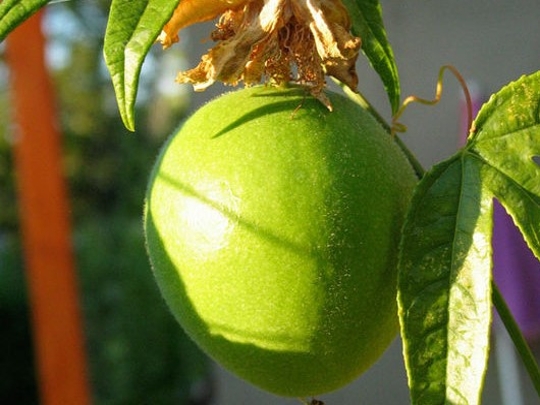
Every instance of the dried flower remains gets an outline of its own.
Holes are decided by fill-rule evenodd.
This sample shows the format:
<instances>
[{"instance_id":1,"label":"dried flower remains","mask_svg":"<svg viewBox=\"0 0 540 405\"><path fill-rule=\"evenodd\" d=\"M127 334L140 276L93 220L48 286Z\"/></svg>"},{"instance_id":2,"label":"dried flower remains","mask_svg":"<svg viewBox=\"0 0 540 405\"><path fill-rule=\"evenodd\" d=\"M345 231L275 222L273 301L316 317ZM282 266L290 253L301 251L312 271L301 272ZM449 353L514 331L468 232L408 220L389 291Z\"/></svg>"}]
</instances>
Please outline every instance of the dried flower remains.
<instances>
[{"instance_id":1,"label":"dried flower remains","mask_svg":"<svg viewBox=\"0 0 540 405\"><path fill-rule=\"evenodd\" d=\"M179 73L176 80L181 83L191 83L196 91L201 91L217 81L232 85L242 81L248 86L263 81L278 84L293 82L307 86L311 93L331 109L331 105L322 92L326 84L325 75L333 76L355 91L358 81L355 69L355 64L361 45L361 40L350 33L350 20L346 9L340 0L181 0L171 19L165 26L158 39L165 49L178 41L178 31L186 26L220 17L210 38L218 43L204 55L196 68Z\"/></svg>"}]
</instances>

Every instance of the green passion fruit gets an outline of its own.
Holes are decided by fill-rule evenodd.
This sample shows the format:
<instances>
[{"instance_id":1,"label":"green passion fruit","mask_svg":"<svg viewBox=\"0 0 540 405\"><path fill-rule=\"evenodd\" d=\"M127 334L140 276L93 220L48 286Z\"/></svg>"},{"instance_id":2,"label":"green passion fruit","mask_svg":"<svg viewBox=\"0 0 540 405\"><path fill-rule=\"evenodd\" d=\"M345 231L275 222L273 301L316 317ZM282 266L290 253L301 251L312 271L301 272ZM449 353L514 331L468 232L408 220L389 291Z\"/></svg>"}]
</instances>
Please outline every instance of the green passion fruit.
<instances>
[{"instance_id":1,"label":"green passion fruit","mask_svg":"<svg viewBox=\"0 0 540 405\"><path fill-rule=\"evenodd\" d=\"M204 351L227 369L255 385L278 395L299 397L315 395L334 390L353 380L376 361L396 336L398 329L396 301L396 265L399 234L411 194L417 179L402 151L369 113L347 98L331 92L327 94L334 108L333 113L300 88L279 89L264 87L254 87L223 95L200 108L166 143L151 174L145 207L145 230L148 250L155 277L165 300L183 328Z\"/></svg>"}]
</instances>

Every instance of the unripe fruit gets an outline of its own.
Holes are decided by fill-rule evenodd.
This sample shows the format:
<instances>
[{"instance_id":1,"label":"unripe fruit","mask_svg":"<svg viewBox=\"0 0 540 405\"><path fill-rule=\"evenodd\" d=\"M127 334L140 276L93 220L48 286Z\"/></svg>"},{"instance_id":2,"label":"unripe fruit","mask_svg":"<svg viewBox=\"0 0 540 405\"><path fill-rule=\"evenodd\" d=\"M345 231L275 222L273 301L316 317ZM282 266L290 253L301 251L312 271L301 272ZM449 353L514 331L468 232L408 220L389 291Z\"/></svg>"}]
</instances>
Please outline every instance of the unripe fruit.
<instances>
[{"instance_id":1,"label":"unripe fruit","mask_svg":"<svg viewBox=\"0 0 540 405\"><path fill-rule=\"evenodd\" d=\"M335 111L331 112L300 88L280 89L255 87L224 95L199 109L165 145L152 173L146 200L145 223L148 250L158 284L170 308L186 331L210 356L239 376L264 389L283 396L310 396L334 390L349 382L373 364L396 336L398 328L396 302L396 267L398 239L403 219L416 178L409 163L393 140L367 112L351 101L334 93L328 94Z\"/></svg>"}]
</instances>

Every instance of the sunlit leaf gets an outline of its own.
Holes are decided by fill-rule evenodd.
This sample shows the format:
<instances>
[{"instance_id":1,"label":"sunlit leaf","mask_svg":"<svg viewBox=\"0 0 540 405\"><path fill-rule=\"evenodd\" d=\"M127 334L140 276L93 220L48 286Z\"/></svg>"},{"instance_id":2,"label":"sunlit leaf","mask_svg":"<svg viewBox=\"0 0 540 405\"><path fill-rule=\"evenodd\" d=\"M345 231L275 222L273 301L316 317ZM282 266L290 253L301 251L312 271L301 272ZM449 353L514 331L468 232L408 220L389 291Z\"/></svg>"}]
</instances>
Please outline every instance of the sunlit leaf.
<instances>
[{"instance_id":1,"label":"sunlit leaf","mask_svg":"<svg viewBox=\"0 0 540 405\"><path fill-rule=\"evenodd\" d=\"M2 0L0 3L0 41L3 41L8 34L15 28L45 5L50 0Z\"/></svg>"},{"instance_id":2,"label":"sunlit leaf","mask_svg":"<svg viewBox=\"0 0 540 405\"><path fill-rule=\"evenodd\" d=\"M493 96L482 109L474 123L467 145L449 160L434 167L419 183L404 227L401 245L398 282L400 315L406 365L413 404L478 404L481 393L489 347L492 218L493 197L500 200L517 224L531 248L539 258L540 250L540 168L536 160L540 153L540 72L514 82Z\"/></svg>"},{"instance_id":3,"label":"sunlit leaf","mask_svg":"<svg viewBox=\"0 0 540 405\"><path fill-rule=\"evenodd\" d=\"M386 90L393 113L398 110L400 103L400 85L397 67L395 62L394 55L386 34L382 16L382 11L379 0L343 0L344 3L348 10L352 20L352 29L353 33L362 39L362 49L373 67L380 77Z\"/></svg>"},{"instance_id":4,"label":"sunlit leaf","mask_svg":"<svg viewBox=\"0 0 540 405\"><path fill-rule=\"evenodd\" d=\"M482 186L482 162L467 154L461 154L437 166L424 177L418 187L405 225L400 258L399 293L400 316L411 395L414 404L477 404L482 384L487 357L491 305L490 292L492 201L491 195Z\"/></svg>"},{"instance_id":5,"label":"sunlit leaf","mask_svg":"<svg viewBox=\"0 0 540 405\"><path fill-rule=\"evenodd\" d=\"M540 156L540 71L532 75L523 77L517 81L510 84L493 96L480 112L475 122L474 133L469 143L471 150L477 154L494 170L488 185L497 198L511 215L523 234L529 246L536 256L540 259L540 169L538 157Z\"/></svg>"},{"instance_id":6,"label":"sunlit leaf","mask_svg":"<svg viewBox=\"0 0 540 405\"><path fill-rule=\"evenodd\" d=\"M121 116L127 128L133 131L135 126L134 107L137 94L140 71L144 60L150 48L155 41L165 23L169 20L179 0L112 0L111 8L105 38L104 49L105 59L111 75Z\"/></svg>"}]
</instances>

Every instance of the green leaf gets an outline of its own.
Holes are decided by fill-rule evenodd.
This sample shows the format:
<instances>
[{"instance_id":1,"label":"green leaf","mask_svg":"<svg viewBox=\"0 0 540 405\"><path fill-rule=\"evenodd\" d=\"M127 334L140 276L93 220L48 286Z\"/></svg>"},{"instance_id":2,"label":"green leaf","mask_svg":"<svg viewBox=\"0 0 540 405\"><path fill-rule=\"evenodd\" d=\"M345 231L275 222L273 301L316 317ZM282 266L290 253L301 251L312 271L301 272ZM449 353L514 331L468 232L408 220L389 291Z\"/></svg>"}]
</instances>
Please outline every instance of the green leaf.
<instances>
[{"instance_id":1,"label":"green leaf","mask_svg":"<svg viewBox=\"0 0 540 405\"><path fill-rule=\"evenodd\" d=\"M382 11L379 0L344 0L344 4L348 10L352 21L352 30L354 34L362 39L362 49L374 69L380 77L387 93L393 113L396 113L400 104L400 85L397 67L395 61L394 55L386 34L382 16Z\"/></svg>"},{"instance_id":2,"label":"green leaf","mask_svg":"<svg viewBox=\"0 0 540 405\"><path fill-rule=\"evenodd\" d=\"M466 146L450 159L436 166L419 182L404 226L400 248L398 287L398 298L405 359L413 404L475 404L479 402L488 355L491 296L491 275L492 201L495 196L512 216L536 256L540 258L540 168L536 159L540 154L540 72L510 84L493 96L480 112L474 123Z\"/></svg>"},{"instance_id":3,"label":"green leaf","mask_svg":"<svg viewBox=\"0 0 540 405\"><path fill-rule=\"evenodd\" d=\"M490 291L492 208L492 196L482 187L483 163L475 157L467 153L462 153L449 160L440 164L427 173L418 185L404 228L400 256L400 271L398 280L400 315L405 358L413 404L478 404L487 358L491 306Z\"/></svg>"},{"instance_id":4,"label":"green leaf","mask_svg":"<svg viewBox=\"0 0 540 405\"><path fill-rule=\"evenodd\" d=\"M523 77L507 86L493 96L480 112L475 122L473 133L470 140L470 149L480 156L493 170L489 185L496 197L511 215L523 234L526 241L536 257L540 259L540 167L537 159L540 155L540 71L532 75Z\"/></svg>"},{"instance_id":5,"label":"green leaf","mask_svg":"<svg viewBox=\"0 0 540 405\"><path fill-rule=\"evenodd\" d=\"M133 130L135 126L134 107L137 94L140 71L144 60L150 48L166 23L170 18L179 0L113 0L111 6L107 29L105 35L104 50L105 60L111 75L120 112L125 125L128 129Z\"/></svg>"},{"instance_id":6,"label":"green leaf","mask_svg":"<svg viewBox=\"0 0 540 405\"><path fill-rule=\"evenodd\" d=\"M49 0L4 0L0 2L0 41L3 41L8 34L20 24L49 2Z\"/></svg>"}]
</instances>

